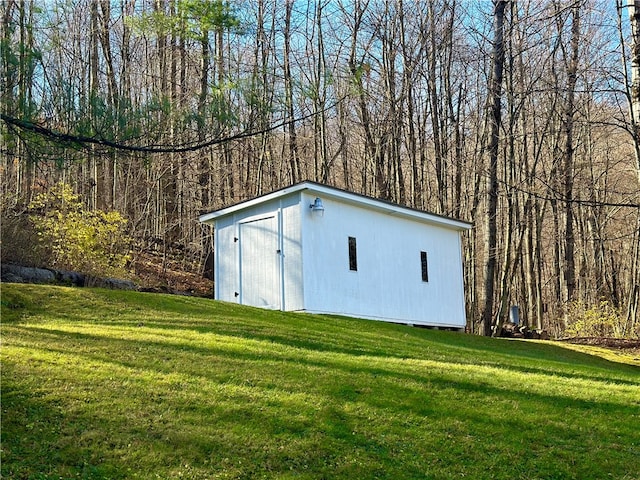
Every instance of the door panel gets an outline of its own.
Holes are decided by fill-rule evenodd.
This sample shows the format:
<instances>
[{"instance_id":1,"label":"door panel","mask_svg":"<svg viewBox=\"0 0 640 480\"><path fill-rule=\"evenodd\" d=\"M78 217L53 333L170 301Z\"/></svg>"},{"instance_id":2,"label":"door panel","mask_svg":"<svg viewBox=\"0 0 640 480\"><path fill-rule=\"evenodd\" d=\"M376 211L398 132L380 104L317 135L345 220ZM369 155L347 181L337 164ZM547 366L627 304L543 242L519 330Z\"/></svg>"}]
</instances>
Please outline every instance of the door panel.
<instances>
[{"instance_id":1,"label":"door panel","mask_svg":"<svg viewBox=\"0 0 640 480\"><path fill-rule=\"evenodd\" d=\"M241 281L240 304L276 309L280 309L280 259L278 243L278 224L277 217L273 216L240 224L240 255Z\"/></svg>"}]
</instances>

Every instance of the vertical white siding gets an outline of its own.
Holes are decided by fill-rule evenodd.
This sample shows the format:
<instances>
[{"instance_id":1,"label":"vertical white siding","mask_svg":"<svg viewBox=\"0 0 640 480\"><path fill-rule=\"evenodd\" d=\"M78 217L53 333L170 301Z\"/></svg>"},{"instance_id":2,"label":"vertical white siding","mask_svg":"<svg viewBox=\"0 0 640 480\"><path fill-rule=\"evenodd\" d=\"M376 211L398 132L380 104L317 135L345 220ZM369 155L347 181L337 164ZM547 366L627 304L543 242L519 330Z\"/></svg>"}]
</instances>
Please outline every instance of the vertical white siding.
<instances>
[{"instance_id":1,"label":"vertical white siding","mask_svg":"<svg viewBox=\"0 0 640 480\"><path fill-rule=\"evenodd\" d=\"M233 216L231 216L216 221L215 228L215 263L214 267L215 277L215 298L219 300L234 302L238 301L235 292L239 291L238 278L238 265L237 246L234 240L237 234Z\"/></svg>"},{"instance_id":2,"label":"vertical white siding","mask_svg":"<svg viewBox=\"0 0 640 480\"><path fill-rule=\"evenodd\" d=\"M281 309L281 263L279 231L279 215L277 211L267 216L239 222L240 275L240 303L248 305L273 309Z\"/></svg>"},{"instance_id":3,"label":"vertical white siding","mask_svg":"<svg viewBox=\"0 0 640 480\"><path fill-rule=\"evenodd\" d=\"M334 200L322 198L325 208L324 216L316 218L311 212L303 212L303 250L305 309L309 311L343 314L419 324L464 327L465 319L459 232L450 229L432 226ZM348 236L356 237L358 271L349 271ZM429 282L422 282L420 251L428 252ZM304 195L303 203L314 201L310 196Z\"/></svg>"},{"instance_id":4,"label":"vertical white siding","mask_svg":"<svg viewBox=\"0 0 640 480\"><path fill-rule=\"evenodd\" d=\"M369 205L357 205L331 195L321 196L325 209L322 218L313 213L309 207L317 195L304 191L299 191L240 210L216 220L216 299L239 302L236 292L243 293L243 303L291 311L302 310L418 324L464 328L466 321L465 316L460 235L457 230L444 226L433 226L418 220L407 218L397 211L393 214L376 210ZM260 292L250 292L241 284L243 261L251 262L245 268L244 275L259 271ZM349 270L348 240L350 236L356 238L358 271ZM241 234L242 225L248 223L269 229L269 236ZM420 251L427 251L429 282L422 282ZM259 266L269 260L269 278L263 277ZM281 250L277 257L271 256L274 249ZM251 301L252 295L260 297L262 301ZM260 223L261 219L271 219L267 222Z\"/></svg>"},{"instance_id":5,"label":"vertical white siding","mask_svg":"<svg viewBox=\"0 0 640 480\"><path fill-rule=\"evenodd\" d=\"M303 211L303 207L300 202L300 193L282 199L281 207L282 229L282 242L283 264L284 282L283 280L284 298L283 310L291 311L304 310L302 246L302 237L301 214Z\"/></svg>"},{"instance_id":6,"label":"vertical white siding","mask_svg":"<svg viewBox=\"0 0 640 480\"><path fill-rule=\"evenodd\" d=\"M292 311L304 309L302 258L302 242L300 193L294 195L246 209L232 215L216 220L215 226L216 238L215 253L216 257L215 273L216 299L253 305ZM243 224L252 219L273 217L278 222L269 225L275 235L280 232L277 249L281 250L279 261L279 278L271 284L272 291L268 299L264 292L261 296L265 301L258 302L251 292L246 292L246 284L241 288L240 281L245 267L245 275L251 271L251 265L241 265L247 262L258 266L263 260L257 252L261 245L249 245L255 242L264 243L261 239L247 236L241 239L240 231ZM247 249L243 260L240 255L240 248ZM272 296L279 295L280 299L277 305ZM243 299L234 294L242 291Z\"/></svg>"}]
</instances>

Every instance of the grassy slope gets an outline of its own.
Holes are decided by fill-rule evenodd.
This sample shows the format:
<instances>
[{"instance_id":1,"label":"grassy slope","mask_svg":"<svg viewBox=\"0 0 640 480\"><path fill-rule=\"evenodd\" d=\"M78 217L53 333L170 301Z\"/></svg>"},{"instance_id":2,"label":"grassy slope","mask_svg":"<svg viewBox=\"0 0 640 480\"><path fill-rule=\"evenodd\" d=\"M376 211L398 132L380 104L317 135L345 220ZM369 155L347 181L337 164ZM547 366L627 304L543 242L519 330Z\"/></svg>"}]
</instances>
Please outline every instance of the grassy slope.
<instances>
[{"instance_id":1,"label":"grassy slope","mask_svg":"<svg viewBox=\"0 0 640 480\"><path fill-rule=\"evenodd\" d=\"M201 299L127 292L4 284L2 288L2 478L345 478L604 479L640 479L640 367L546 343L498 340L361 320L264 311Z\"/></svg>"}]
</instances>

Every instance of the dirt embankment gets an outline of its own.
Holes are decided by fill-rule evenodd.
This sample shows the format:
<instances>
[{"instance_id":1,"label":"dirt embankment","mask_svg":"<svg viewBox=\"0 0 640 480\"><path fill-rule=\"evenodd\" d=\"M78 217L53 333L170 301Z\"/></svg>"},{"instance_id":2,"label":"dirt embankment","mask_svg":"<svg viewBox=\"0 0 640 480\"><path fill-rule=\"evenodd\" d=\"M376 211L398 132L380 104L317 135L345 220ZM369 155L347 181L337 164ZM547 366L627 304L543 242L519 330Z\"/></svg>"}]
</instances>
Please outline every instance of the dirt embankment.
<instances>
[{"instance_id":1,"label":"dirt embankment","mask_svg":"<svg viewBox=\"0 0 640 480\"><path fill-rule=\"evenodd\" d=\"M556 340L559 341L582 345L589 345L624 351L630 353L640 355L640 339L615 338L603 337L574 337L570 338L563 338Z\"/></svg>"}]
</instances>

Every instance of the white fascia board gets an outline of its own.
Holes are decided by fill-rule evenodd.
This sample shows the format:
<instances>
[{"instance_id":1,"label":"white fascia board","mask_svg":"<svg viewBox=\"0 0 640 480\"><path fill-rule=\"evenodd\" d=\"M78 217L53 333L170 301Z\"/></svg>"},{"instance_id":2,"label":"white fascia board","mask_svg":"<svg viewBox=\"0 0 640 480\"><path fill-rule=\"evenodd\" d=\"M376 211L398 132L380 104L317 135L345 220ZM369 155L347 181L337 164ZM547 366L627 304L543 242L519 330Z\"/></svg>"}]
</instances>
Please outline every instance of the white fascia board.
<instances>
[{"instance_id":1,"label":"white fascia board","mask_svg":"<svg viewBox=\"0 0 640 480\"><path fill-rule=\"evenodd\" d=\"M410 208L384 201L308 181L306 181L286 188L209 213L200 216L199 221L205 223L213 223L217 219L253 206L289 195L296 192L305 191L317 196L323 196L361 207L426 223L448 227L460 231L471 229L472 224L467 222Z\"/></svg>"},{"instance_id":2,"label":"white fascia board","mask_svg":"<svg viewBox=\"0 0 640 480\"><path fill-rule=\"evenodd\" d=\"M369 197L317 184L310 183L306 190L318 196L324 195L327 197L343 201L350 204L396 216L402 217L425 223L443 226L462 231L472 228L472 224L467 222L395 204L390 202Z\"/></svg>"},{"instance_id":3,"label":"white fascia board","mask_svg":"<svg viewBox=\"0 0 640 480\"><path fill-rule=\"evenodd\" d=\"M251 207L297 192L306 188L304 183L301 183L282 189L249 200L243 201L237 204L212 212L205 214L199 216L199 221L203 223L214 223L216 219L220 218Z\"/></svg>"}]
</instances>

